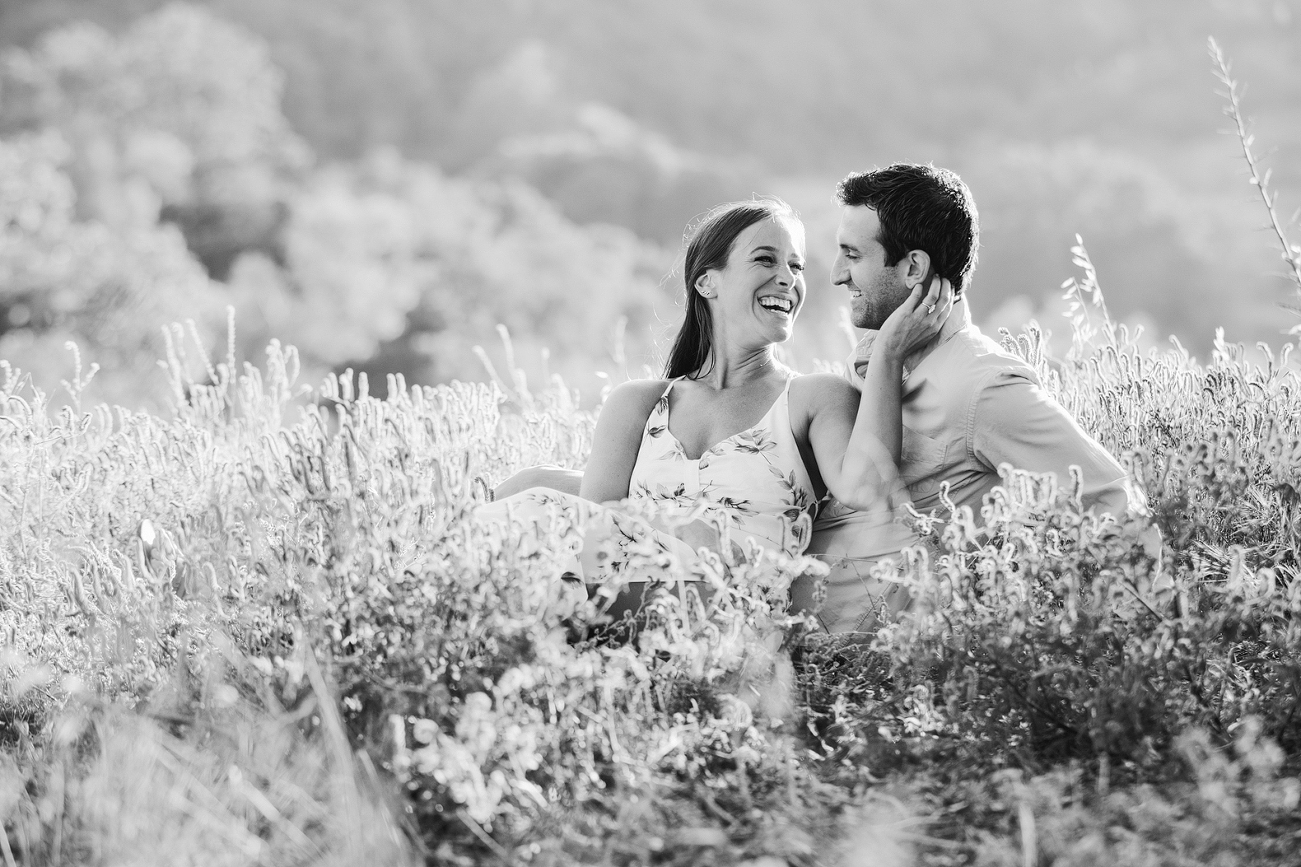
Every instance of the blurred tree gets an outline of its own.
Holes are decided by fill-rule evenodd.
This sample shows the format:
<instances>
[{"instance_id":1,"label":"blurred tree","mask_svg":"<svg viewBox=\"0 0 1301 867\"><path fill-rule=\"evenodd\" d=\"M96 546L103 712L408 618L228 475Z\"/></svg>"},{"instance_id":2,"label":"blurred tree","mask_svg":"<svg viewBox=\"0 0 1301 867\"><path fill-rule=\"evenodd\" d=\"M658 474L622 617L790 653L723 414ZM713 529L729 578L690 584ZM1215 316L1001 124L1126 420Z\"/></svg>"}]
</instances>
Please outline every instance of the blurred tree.
<instances>
[{"instance_id":1,"label":"blurred tree","mask_svg":"<svg viewBox=\"0 0 1301 867\"><path fill-rule=\"evenodd\" d=\"M671 245L682 242L684 224L692 217L724 201L746 198L765 189L768 183L756 165L740 160L727 162L686 151L623 114L599 103L580 104L563 116L570 122L565 128L545 133L519 133L503 138L489 156L482 157L472 173L480 177L515 176L543 192L569 217L583 223L601 222L627 227L641 236Z\"/></svg>"},{"instance_id":2,"label":"blurred tree","mask_svg":"<svg viewBox=\"0 0 1301 867\"><path fill-rule=\"evenodd\" d=\"M495 353L500 344L495 326L503 323L514 336L518 364L534 374L542 371L541 353L553 352L550 369L591 395L600 387L594 371L627 362L635 373L650 360L656 328L672 317L671 292L659 287L670 260L667 254L620 228L575 226L528 186L448 178L432 167L406 162L392 150L376 152L359 164L336 166L319 174L292 202L282 265L256 253L237 261L230 280L244 322L263 322L267 333L297 344L310 358L335 367L352 366L374 375L400 371L420 381L484 378L484 367L472 349L478 344ZM617 349L613 341L622 327L627 342Z\"/></svg>"},{"instance_id":3,"label":"blurred tree","mask_svg":"<svg viewBox=\"0 0 1301 867\"><path fill-rule=\"evenodd\" d=\"M288 75L284 109L294 125L323 157L356 159L378 146L396 146L407 156L448 164L460 107L484 71L498 66L528 32L528 3L521 0L461 3L438 0L276 0L209 0L211 9L248 27L268 41L275 61ZM107 0L124 5L132 0Z\"/></svg>"},{"instance_id":4,"label":"blurred tree","mask_svg":"<svg viewBox=\"0 0 1301 867\"><path fill-rule=\"evenodd\" d=\"M1266 258L1266 236L1236 233L1240 225L1252 226L1259 220L1249 201L1225 204L1172 184L1139 156L1084 140L1049 147L993 145L970 150L966 175L982 208L982 250L971 301L984 316L1017 295L1026 299L1042 323L1066 338L1066 323L1058 318L1059 283L1078 272L1070 263L1070 249L1078 232L1082 234L1114 316L1160 328L1159 339L1174 331L1208 340L1219 326L1239 340L1243 335L1278 336L1279 317L1264 285L1244 278L1242 264ZM1059 251L1055 262L1038 254L1045 249Z\"/></svg>"},{"instance_id":5,"label":"blurred tree","mask_svg":"<svg viewBox=\"0 0 1301 867\"><path fill-rule=\"evenodd\" d=\"M473 4L447 0L207 0L204 7L259 34L277 64L287 72L285 113L322 155L354 158L383 143L456 170L463 123L511 125L510 116L482 117L483 96L513 73L573 104L600 102L692 151L723 159L750 158L781 174L831 170L939 148L960 149L973 137L1035 142L1088 135L1139 149L1180 147L1214 130L1218 119L1204 52L1205 34L1217 34L1239 61L1263 121L1279 129L1270 140L1295 148L1301 80L1297 73L1301 0L1154 0L1141 4L1112 0L1067 4L1006 0L994 6L957 0L808 1L796 7L778 0L629 0L613 6L604 0L478 0ZM31 43L52 26L83 18L121 29L164 0L10 0L0 7L0 42ZM537 131L527 111L509 133Z\"/></svg>"},{"instance_id":6,"label":"blurred tree","mask_svg":"<svg viewBox=\"0 0 1301 867\"><path fill-rule=\"evenodd\" d=\"M234 263L229 279L246 345L257 346L274 337L297 346L318 373L348 360L369 358L380 342L397 338L406 330L406 314L417 305L427 268L416 258L414 215L406 203L394 197L357 189L349 169L339 166L317 173L289 199L277 260L259 251L247 251Z\"/></svg>"},{"instance_id":7,"label":"blurred tree","mask_svg":"<svg viewBox=\"0 0 1301 867\"><path fill-rule=\"evenodd\" d=\"M259 41L194 5L178 4L139 19L117 36L93 24L77 23L45 33L31 48L8 51L0 67L0 121L11 162L29 165L45 186L13 188L10 199L46 214L35 230L11 233L0 297L6 297L8 328L2 347L5 357L39 373L68 369L62 344L71 339L104 368L98 379L101 395L132 404L158 390L146 381L163 352L159 329L173 321L194 320L199 341L214 344L225 326L226 293L190 254L190 249L219 277L240 250L252 248L276 250L286 188L307 164L309 155L278 109L281 78Z\"/></svg>"},{"instance_id":8,"label":"blurred tree","mask_svg":"<svg viewBox=\"0 0 1301 867\"><path fill-rule=\"evenodd\" d=\"M119 220L120 196L132 178L146 181L159 197L162 217L181 226L193 249L214 276L221 277L240 250L273 245L286 187L309 164L309 151L292 131L279 108L283 79L259 40L194 5L174 4L138 20L117 37L93 24L73 24L44 35L31 50L15 50L7 56L0 84L7 97L0 106L0 128L7 130L58 129L73 148L69 169L77 189L78 215L113 225Z\"/></svg>"},{"instance_id":9,"label":"blurred tree","mask_svg":"<svg viewBox=\"0 0 1301 867\"><path fill-rule=\"evenodd\" d=\"M538 372L543 347L555 347L554 368L593 393L600 359L638 365L649 358L652 326L672 314L658 286L669 258L625 229L576 226L536 192L515 181L447 178L438 170L409 163L389 149L357 163L313 168L311 153L290 130L279 108L282 79L260 41L193 4L173 4L136 20L117 34L86 22L55 30L3 59L1 123L12 149L25 140L65 144L13 150L29 162L42 155L47 188L14 187L9 198L16 214L28 199L53 214L44 233L13 235L3 296L9 331L4 351L25 360L68 337L85 342L89 355L135 376L162 353L154 341L120 335L148 361L110 347L117 317L131 316L131 334L154 334L169 321L193 317L200 341L215 343L227 301L236 307L239 343L247 355L273 337L299 346L309 376L350 363L377 371L401 355L405 373L418 379L481 378L485 373L472 345L498 346L496 325L504 322L516 336L519 364ZM74 263L85 288L53 290L72 240L109 257L106 264ZM501 88L484 87L485 99L510 99L522 80L507 75ZM207 279L170 223L175 223L215 281ZM107 286L129 286L128 294L109 293Z\"/></svg>"},{"instance_id":10,"label":"blurred tree","mask_svg":"<svg viewBox=\"0 0 1301 867\"><path fill-rule=\"evenodd\" d=\"M546 199L524 184L479 185L470 195L477 201L480 219L450 224L445 217L426 226L428 242L445 256L445 272L435 291L424 293L415 339L432 358L439 378L468 376L478 366L468 351L473 342L493 349L495 324L502 323L514 334L516 357L522 360L552 352L551 370L592 396L598 385L596 370L614 371L617 377L640 374L643 365L653 363L656 340L675 323L676 288L666 276L671 264L670 254L614 226L579 227L562 217ZM432 179L411 186L416 209L431 214L441 192Z\"/></svg>"},{"instance_id":11,"label":"blurred tree","mask_svg":"<svg viewBox=\"0 0 1301 867\"><path fill-rule=\"evenodd\" d=\"M30 373L47 390L62 379L73 379L73 362L65 343L75 341L86 359L102 366L86 397L135 405L164 392L156 364L165 352L160 326L173 321L195 320L206 337L221 318L225 300L187 250L178 230L156 222L157 204L147 186L129 184L118 196L123 205L114 224L77 219L75 186L65 168L72 151L56 131L0 141L0 357Z\"/></svg>"}]
</instances>

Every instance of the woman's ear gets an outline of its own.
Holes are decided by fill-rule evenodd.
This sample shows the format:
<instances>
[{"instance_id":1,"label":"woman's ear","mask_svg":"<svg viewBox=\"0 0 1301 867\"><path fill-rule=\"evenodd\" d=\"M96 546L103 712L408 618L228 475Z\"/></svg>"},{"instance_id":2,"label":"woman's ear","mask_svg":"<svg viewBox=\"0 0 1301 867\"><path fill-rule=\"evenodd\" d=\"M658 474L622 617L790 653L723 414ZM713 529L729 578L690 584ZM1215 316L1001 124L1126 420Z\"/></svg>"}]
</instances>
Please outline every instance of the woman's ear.
<instances>
[{"instance_id":1,"label":"woman's ear","mask_svg":"<svg viewBox=\"0 0 1301 867\"><path fill-rule=\"evenodd\" d=\"M902 278L905 285L910 289L930 279L932 272L930 255L922 250L916 249L908 252L899 263L902 268Z\"/></svg>"},{"instance_id":2,"label":"woman's ear","mask_svg":"<svg viewBox=\"0 0 1301 867\"><path fill-rule=\"evenodd\" d=\"M715 278L712 270L707 270L697 278L695 285L696 290L703 298L712 298L715 293Z\"/></svg>"}]
</instances>

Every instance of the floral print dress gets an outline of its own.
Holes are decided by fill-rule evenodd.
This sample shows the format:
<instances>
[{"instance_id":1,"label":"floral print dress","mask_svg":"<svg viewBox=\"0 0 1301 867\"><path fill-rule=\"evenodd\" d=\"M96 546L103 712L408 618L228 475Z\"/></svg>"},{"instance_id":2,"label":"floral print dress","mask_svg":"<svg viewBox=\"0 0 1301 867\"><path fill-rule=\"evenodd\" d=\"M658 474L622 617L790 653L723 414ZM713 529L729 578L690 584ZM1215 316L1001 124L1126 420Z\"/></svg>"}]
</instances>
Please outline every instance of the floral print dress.
<instances>
[{"instance_id":1,"label":"floral print dress","mask_svg":"<svg viewBox=\"0 0 1301 867\"><path fill-rule=\"evenodd\" d=\"M652 500L669 512L687 513L702 505L705 518L714 520L731 544L740 544L744 537L751 537L764 547L792 555L802 554L808 545L817 499L789 422L789 382L764 417L755 426L724 439L693 461L669 428L670 394L678 379L672 380L648 417L630 480L629 498Z\"/></svg>"},{"instance_id":2,"label":"floral print dress","mask_svg":"<svg viewBox=\"0 0 1301 867\"><path fill-rule=\"evenodd\" d=\"M807 550L817 501L789 422L789 383L759 423L722 441L692 461L669 429L669 398L675 379L669 385L648 418L630 480L629 501L653 501L653 512L661 518L683 517L711 522L719 531L719 542L731 551L743 546L747 536L766 548L797 556ZM478 520L499 523L508 538L515 538L519 554L553 559L557 577L570 572L590 582L603 580L601 575L583 575L579 556L582 546L612 539L616 543L600 567L603 575L624 573L636 580L662 580L656 554L670 555L684 565L696 559L694 547L639 517L559 491L535 487L475 509ZM628 557L634 549L650 557Z\"/></svg>"}]
</instances>

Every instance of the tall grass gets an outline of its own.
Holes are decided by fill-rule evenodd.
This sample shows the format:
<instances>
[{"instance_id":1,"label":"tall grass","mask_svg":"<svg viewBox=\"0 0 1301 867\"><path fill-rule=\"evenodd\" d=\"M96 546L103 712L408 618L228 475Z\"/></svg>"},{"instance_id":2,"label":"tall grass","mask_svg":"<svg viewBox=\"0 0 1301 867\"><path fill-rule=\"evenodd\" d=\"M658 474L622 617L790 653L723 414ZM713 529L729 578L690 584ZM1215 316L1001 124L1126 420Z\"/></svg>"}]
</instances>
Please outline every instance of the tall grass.
<instances>
[{"instance_id":1,"label":"tall grass","mask_svg":"<svg viewBox=\"0 0 1301 867\"><path fill-rule=\"evenodd\" d=\"M1223 342L1203 365L1178 348L1142 352L1080 286L1076 346L1062 363L1049 360L1037 330L1006 336L1007 345L1038 367L1055 395L1112 451L1126 454L1152 515L1111 520L1083 514L1071 485L1014 473L984 515L918 516L926 541L899 570L920 601L915 615L883 631L869 654L808 634L783 611L788 581L811 564L758 552L694 567L718 591L711 599L663 594L636 646L575 642L552 590L558 543L578 531L557 514L549 526L496 527L473 519L488 480L539 462L581 466L594 424L560 384L509 402L495 384L411 388L395 378L382 401L347 374L310 389L296 381L294 351L272 344L261 367L189 357L177 338L169 362L177 407L168 418L72 404L58 410L18 372L5 367L0 400L0 626L4 649L2 801L13 863L356 863L360 852L385 862L728 863L767 855L798 864L849 858L864 833L894 859L984 858L1030 839L1042 856L1083 846L1141 864L1111 833L1117 814L1168 804L1128 832L1138 853L1190 846L1206 857L1236 857L1210 827L1256 839L1239 853L1267 854L1297 803L1301 666L1297 570L1301 392L1286 350L1260 364ZM667 576L688 567L654 561Z\"/></svg>"}]
</instances>

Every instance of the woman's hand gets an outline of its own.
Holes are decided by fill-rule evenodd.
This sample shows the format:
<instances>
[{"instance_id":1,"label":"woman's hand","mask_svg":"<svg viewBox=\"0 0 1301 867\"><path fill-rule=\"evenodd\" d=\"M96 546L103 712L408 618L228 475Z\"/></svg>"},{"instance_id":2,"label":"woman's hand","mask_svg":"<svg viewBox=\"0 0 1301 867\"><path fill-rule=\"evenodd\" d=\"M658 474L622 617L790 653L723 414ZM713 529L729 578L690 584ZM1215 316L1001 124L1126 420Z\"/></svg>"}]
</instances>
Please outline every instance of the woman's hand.
<instances>
[{"instance_id":1,"label":"woman's hand","mask_svg":"<svg viewBox=\"0 0 1301 867\"><path fill-rule=\"evenodd\" d=\"M904 359L936 338L952 309L954 300L951 281L933 276L928 283L919 285L887 319L877 336L863 381L856 415L843 448L834 440L845 435L834 421L825 439L820 431L816 437L824 445L815 447L822 476L833 495L844 504L860 509L869 509L886 502L902 489L898 474L902 449L902 384ZM838 452L841 457L827 459L822 456Z\"/></svg>"},{"instance_id":2,"label":"woman's hand","mask_svg":"<svg viewBox=\"0 0 1301 867\"><path fill-rule=\"evenodd\" d=\"M721 549L720 536L717 527L713 524L698 519L678 526L672 530L673 535L690 546L694 550L703 546L717 552Z\"/></svg>"},{"instance_id":3,"label":"woman's hand","mask_svg":"<svg viewBox=\"0 0 1301 867\"><path fill-rule=\"evenodd\" d=\"M716 551L721 549L720 536L717 526L713 523L698 519L687 522L671 521L660 516L649 520L650 526L667 536L674 537L687 544L693 550L703 547Z\"/></svg>"},{"instance_id":4,"label":"woman's hand","mask_svg":"<svg viewBox=\"0 0 1301 867\"><path fill-rule=\"evenodd\" d=\"M952 310L955 301L951 281L934 274L929 281L918 284L908 298L901 303L882 326L873 349L873 357L891 357L900 361L932 340L941 330Z\"/></svg>"}]
</instances>

